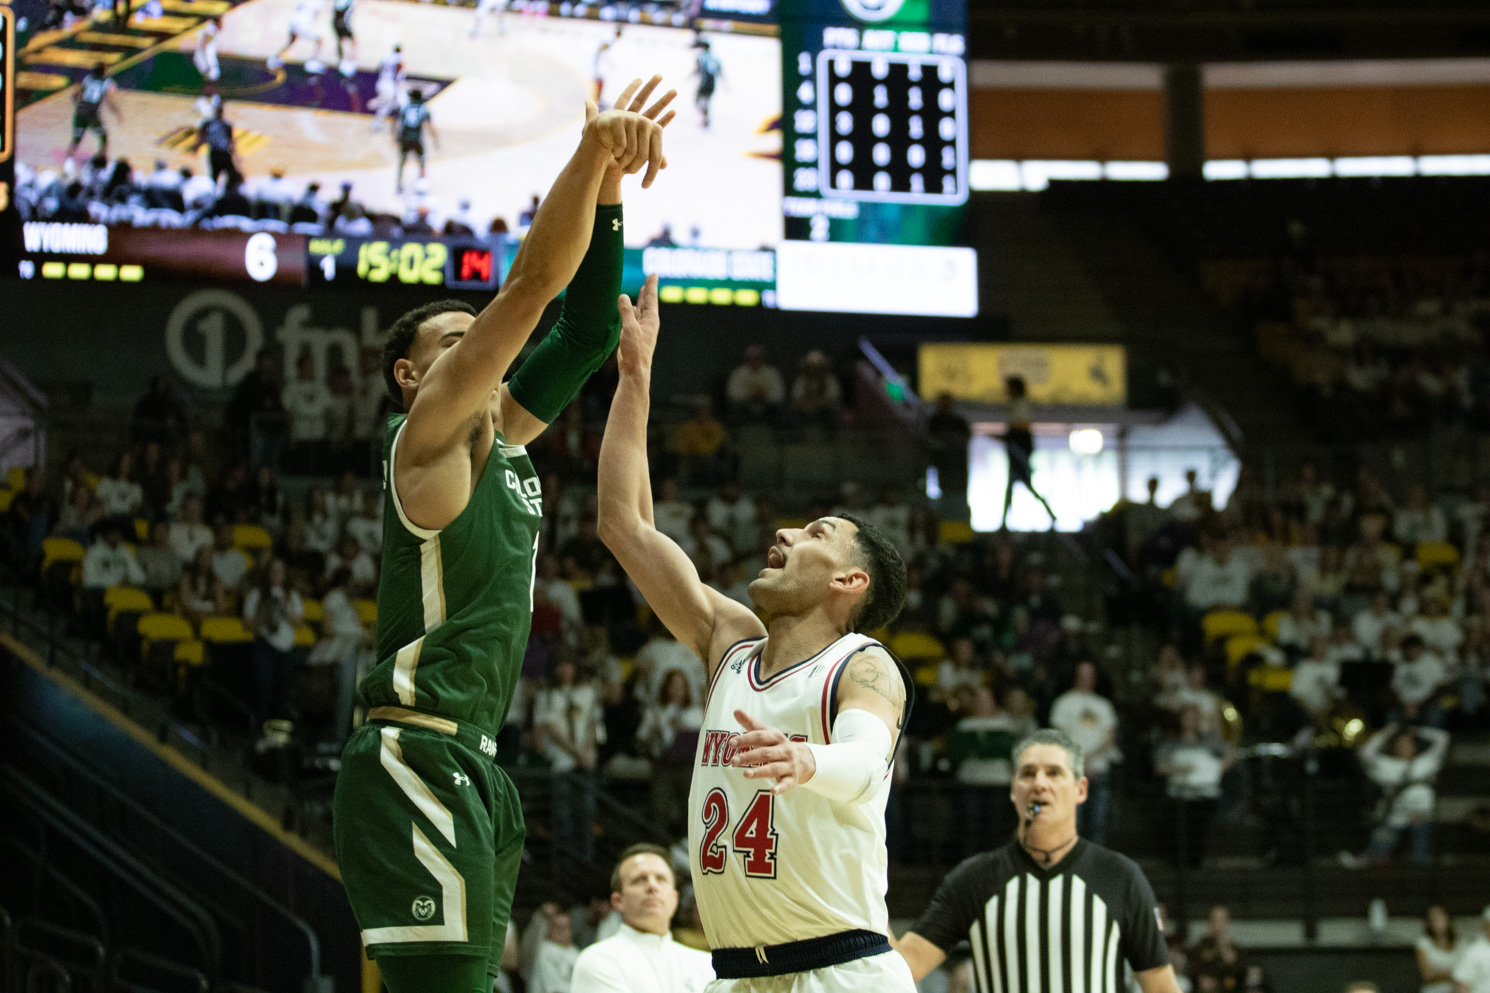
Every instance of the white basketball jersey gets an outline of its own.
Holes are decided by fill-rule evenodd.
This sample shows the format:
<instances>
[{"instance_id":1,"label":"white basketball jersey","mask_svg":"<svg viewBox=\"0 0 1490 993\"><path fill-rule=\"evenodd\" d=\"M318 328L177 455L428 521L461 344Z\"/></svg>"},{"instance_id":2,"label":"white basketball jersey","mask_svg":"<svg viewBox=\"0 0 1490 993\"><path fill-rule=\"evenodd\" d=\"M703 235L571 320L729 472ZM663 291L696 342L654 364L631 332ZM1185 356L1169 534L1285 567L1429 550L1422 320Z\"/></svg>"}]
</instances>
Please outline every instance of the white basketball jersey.
<instances>
[{"instance_id":1,"label":"white basketball jersey","mask_svg":"<svg viewBox=\"0 0 1490 993\"><path fill-rule=\"evenodd\" d=\"M829 744L837 685L848 658L875 640L850 633L811 658L761 681L758 663L767 638L744 640L725 653L711 685L697 751L689 804L689 848L693 882L707 940L713 948L772 945L859 929L888 933L885 810L890 784L889 771L871 798L858 804L836 803L801 786L773 798L767 779L745 779L744 769L729 766L734 739L744 731L733 715L737 709L798 741Z\"/></svg>"}]
</instances>

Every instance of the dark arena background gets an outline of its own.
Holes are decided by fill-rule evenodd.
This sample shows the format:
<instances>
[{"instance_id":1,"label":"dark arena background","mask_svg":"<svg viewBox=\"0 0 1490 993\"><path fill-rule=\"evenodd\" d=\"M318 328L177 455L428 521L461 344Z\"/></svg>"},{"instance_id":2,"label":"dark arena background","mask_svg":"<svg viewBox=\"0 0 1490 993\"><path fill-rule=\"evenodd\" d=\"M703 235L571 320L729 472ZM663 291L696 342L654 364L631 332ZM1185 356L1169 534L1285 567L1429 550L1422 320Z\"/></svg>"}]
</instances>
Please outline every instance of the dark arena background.
<instances>
[{"instance_id":1,"label":"dark arena background","mask_svg":"<svg viewBox=\"0 0 1490 993\"><path fill-rule=\"evenodd\" d=\"M1490 887L1490 7L1479 0L517 0L356 0L345 48L316 0L0 0L0 990L377 993L332 845L332 796L345 737L366 715L350 687L372 666L384 510L382 336L405 309L452 295L479 308L501 287L547 188L574 148L590 96L607 105L632 77L661 73L679 92L665 171L650 191L626 182L625 292L658 275L662 319L648 435L656 518L716 590L743 603L778 529L853 510L887 531L909 565L906 609L876 636L905 662L916 687L886 810L891 929L902 934L960 860L1009 840L1010 747L1027 732L1056 724L1097 749L1081 833L1137 861L1155 889L1180 990L1237 993L1487 993L1490 970L1459 984L1432 957L1480 955ZM702 662L668 636L596 535L597 458L617 375L613 359L529 450L543 485L531 635L496 759L518 786L528 833L499 990L569 993L534 964L566 929L579 949L604 930L616 855L638 841L672 846L681 898L674 939L707 949L687 872L687 789L705 679ZM243 603L276 557L301 601L287 720L263 721L260 645ZM400 162L391 119L418 88L437 132L425 168ZM955 951L921 991L997 990L980 959ZM108 82L97 129L76 123L90 75ZM552 739L555 720L593 747L578 769ZM1005 432L1029 424L1028 478L1012 466ZM1431 907L1448 912L1454 950L1423 938Z\"/></svg>"}]
</instances>

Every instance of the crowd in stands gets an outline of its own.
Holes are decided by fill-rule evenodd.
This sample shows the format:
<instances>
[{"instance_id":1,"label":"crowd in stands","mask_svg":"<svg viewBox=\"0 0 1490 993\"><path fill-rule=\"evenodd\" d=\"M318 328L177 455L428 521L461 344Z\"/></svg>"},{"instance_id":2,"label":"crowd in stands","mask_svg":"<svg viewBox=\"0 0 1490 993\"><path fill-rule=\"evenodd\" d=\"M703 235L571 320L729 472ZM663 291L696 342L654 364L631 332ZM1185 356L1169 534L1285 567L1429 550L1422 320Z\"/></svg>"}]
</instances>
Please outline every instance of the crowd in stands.
<instances>
[{"instance_id":1,"label":"crowd in stands","mask_svg":"<svg viewBox=\"0 0 1490 993\"><path fill-rule=\"evenodd\" d=\"M191 227L376 237L395 237L425 235L467 236L508 233L508 222L500 215L487 220L474 215L470 199L462 198L453 208L439 203L422 179L412 187L398 214L372 209L353 195L353 183L343 181L337 190L313 180L299 189L285 179L282 170L272 170L268 176L246 177L235 168L218 170L188 166L172 167L164 160L155 160L149 168L122 157L112 160L100 153L78 165L68 158L58 170L16 163L15 202L23 220L176 228Z\"/></svg>"}]
</instances>

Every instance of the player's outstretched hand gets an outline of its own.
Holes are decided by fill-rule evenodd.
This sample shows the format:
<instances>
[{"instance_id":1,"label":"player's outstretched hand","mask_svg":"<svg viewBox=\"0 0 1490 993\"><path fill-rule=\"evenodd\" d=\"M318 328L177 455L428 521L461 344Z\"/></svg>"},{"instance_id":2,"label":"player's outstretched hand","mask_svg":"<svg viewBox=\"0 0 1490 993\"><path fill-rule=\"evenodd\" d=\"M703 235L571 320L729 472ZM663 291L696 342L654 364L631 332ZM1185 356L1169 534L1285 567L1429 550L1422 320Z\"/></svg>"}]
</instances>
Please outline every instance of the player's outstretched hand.
<instances>
[{"instance_id":1,"label":"player's outstretched hand","mask_svg":"<svg viewBox=\"0 0 1490 993\"><path fill-rule=\"evenodd\" d=\"M621 321L621 331L617 354L619 371L624 375L644 374L650 369L660 324L657 295L658 277L654 274L647 277L634 307L629 296L621 294L618 304Z\"/></svg>"},{"instance_id":2,"label":"player's outstretched hand","mask_svg":"<svg viewBox=\"0 0 1490 993\"><path fill-rule=\"evenodd\" d=\"M670 90L650 106L643 108L647 99L661 81L661 76L655 76L643 86L641 79L634 80L622 91L614 109L601 112L593 101L587 101L585 130L612 158L625 174L636 173L647 167L641 186L648 188L666 163L662 150L662 131L675 115L673 111L663 112L676 95L676 91Z\"/></svg>"},{"instance_id":3,"label":"player's outstretched hand","mask_svg":"<svg viewBox=\"0 0 1490 993\"><path fill-rule=\"evenodd\" d=\"M779 795L810 780L816 771L815 759L807 743L791 741L782 731L765 726L741 710L736 710L734 716L746 732L734 740L735 754L731 761L732 766L746 769L744 776L749 779L773 779L775 784L771 788L773 795Z\"/></svg>"}]
</instances>

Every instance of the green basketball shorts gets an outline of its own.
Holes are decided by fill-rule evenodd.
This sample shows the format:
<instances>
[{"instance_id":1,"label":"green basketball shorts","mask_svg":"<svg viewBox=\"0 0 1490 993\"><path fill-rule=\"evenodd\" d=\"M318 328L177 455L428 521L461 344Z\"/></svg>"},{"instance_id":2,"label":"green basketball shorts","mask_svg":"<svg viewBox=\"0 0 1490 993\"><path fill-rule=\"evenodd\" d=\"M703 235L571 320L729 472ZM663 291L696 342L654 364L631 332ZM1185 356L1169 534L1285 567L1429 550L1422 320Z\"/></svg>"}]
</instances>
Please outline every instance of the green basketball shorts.
<instances>
[{"instance_id":1,"label":"green basketball shorts","mask_svg":"<svg viewBox=\"0 0 1490 993\"><path fill-rule=\"evenodd\" d=\"M525 837L522 811L514 783L491 759L496 745L478 730L449 719L391 707L373 708L369 722L355 731L344 751L334 796L334 839L343 881L370 957L410 955L482 956L493 976L499 971Z\"/></svg>"}]
</instances>

